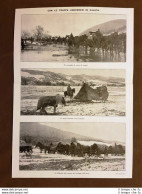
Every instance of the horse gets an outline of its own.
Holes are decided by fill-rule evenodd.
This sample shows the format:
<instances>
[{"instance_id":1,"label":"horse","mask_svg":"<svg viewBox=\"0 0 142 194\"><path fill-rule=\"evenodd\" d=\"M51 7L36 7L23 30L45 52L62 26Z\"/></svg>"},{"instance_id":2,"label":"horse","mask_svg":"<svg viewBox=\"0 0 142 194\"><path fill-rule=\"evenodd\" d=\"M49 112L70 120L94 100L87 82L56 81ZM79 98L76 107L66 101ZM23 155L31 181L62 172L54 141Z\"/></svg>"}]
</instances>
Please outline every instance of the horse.
<instances>
[{"instance_id":1,"label":"horse","mask_svg":"<svg viewBox=\"0 0 142 194\"><path fill-rule=\"evenodd\" d=\"M30 152L32 153L33 152L32 147L33 146L20 146L20 151L19 149L20 153L24 153L22 152L26 153L25 152L31 153Z\"/></svg>"},{"instance_id":2,"label":"horse","mask_svg":"<svg viewBox=\"0 0 142 194\"><path fill-rule=\"evenodd\" d=\"M50 146L47 146L43 144L40 142L38 142L35 147L35 148L39 148L40 150L40 152L41 154L43 149L45 154L46 154L47 150L49 154Z\"/></svg>"},{"instance_id":3,"label":"horse","mask_svg":"<svg viewBox=\"0 0 142 194\"><path fill-rule=\"evenodd\" d=\"M27 157L31 157L31 156L33 152L32 146L20 146L20 150L19 148L20 153L23 153L24 152L26 156Z\"/></svg>"},{"instance_id":4,"label":"horse","mask_svg":"<svg viewBox=\"0 0 142 194\"><path fill-rule=\"evenodd\" d=\"M69 96L71 100L73 97L74 92L75 94L75 88L74 88L72 89L71 89L69 93L66 91L64 93L65 98L67 96Z\"/></svg>"},{"instance_id":5,"label":"horse","mask_svg":"<svg viewBox=\"0 0 142 194\"><path fill-rule=\"evenodd\" d=\"M70 145L68 144L63 144L60 142L59 142L56 148L56 151L61 154L68 155L69 155L69 151Z\"/></svg>"},{"instance_id":6,"label":"horse","mask_svg":"<svg viewBox=\"0 0 142 194\"><path fill-rule=\"evenodd\" d=\"M53 106L54 108L54 113L56 113L56 109L58 106L58 104L61 104L65 106L66 104L64 97L60 96L62 95L57 94L56 96L43 96L39 98L37 106L37 110L41 110L41 109L45 111L45 108L48 106Z\"/></svg>"},{"instance_id":7,"label":"horse","mask_svg":"<svg viewBox=\"0 0 142 194\"><path fill-rule=\"evenodd\" d=\"M57 152L56 147L56 145L53 145L51 142L50 144L48 153L53 154L55 154Z\"/></svg>"}]
</instances>

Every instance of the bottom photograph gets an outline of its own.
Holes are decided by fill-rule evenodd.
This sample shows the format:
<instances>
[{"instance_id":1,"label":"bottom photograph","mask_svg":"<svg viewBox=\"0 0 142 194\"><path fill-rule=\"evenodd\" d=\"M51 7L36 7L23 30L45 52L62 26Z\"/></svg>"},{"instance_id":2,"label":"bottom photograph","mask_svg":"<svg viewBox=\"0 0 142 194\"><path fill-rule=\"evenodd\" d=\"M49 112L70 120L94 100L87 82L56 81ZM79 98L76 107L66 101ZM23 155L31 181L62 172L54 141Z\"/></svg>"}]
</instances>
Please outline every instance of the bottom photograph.
<instances>
[{"instance_id":1,"label":"bottom photograph","mask_svg":"<svg viewBox=\"0 0 142 194\"><path fill-rule=\"evenodd\" d=\"M28 122L21 122L20 125L20 131L19 154L19 170L22 171L59 171L121 171L125 171L125 146L126 136L125 123L98 123L100 122L92 123L50 123Z\"/></svg>"}]
</instances>

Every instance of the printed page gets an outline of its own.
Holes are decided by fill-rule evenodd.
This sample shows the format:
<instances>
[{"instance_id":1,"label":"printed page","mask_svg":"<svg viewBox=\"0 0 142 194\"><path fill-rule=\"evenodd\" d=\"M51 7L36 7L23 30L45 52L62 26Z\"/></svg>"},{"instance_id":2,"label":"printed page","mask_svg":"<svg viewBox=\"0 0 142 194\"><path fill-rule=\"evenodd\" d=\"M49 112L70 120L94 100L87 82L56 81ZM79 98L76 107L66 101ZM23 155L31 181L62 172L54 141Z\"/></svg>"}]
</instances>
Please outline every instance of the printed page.
<instances>
[{"instance_id":1,"label":"printed page","mask_svg":"<svg viewBox=\"0 0 142 194\"><path fill-rule=\"evenodd\" d=\"M15 13L14 52L14 100L13 123L13 141L12 174L12 178L132 178L133 140L133 27L133 8L127 8L78 7L54 7L50 8L17 9Z\"/></svg>"}]
</instances>

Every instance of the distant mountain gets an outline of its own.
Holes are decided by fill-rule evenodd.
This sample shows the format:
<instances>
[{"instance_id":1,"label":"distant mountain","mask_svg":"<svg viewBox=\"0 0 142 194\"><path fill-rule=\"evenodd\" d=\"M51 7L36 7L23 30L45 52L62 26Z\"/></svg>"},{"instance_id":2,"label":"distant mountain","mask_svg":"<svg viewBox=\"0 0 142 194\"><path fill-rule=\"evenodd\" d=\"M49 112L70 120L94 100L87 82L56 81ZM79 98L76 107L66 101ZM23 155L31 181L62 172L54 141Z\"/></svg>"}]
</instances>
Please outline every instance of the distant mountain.
<instances>
[{"instance_id":1,"label":"distant mountain","mask_svg":"<svg viewBox=\"0 0 142 194\"><path fill-rule=\"evenodd\" d=\"M89 32L95 32L99 29L104 35L112 34L110 33L116 32L121 33L126 32L126 20L124 19L119 19L110 21L97 25L96 25L82 32L80 35L85 35L83 34L89 35Z\"/></svg>"},{"instance_id":2,"label":"distant mountain","mask_svg":"<svg viewBox=\"0 0 142 194\"><path fill-rule=\"evenodd\" d=\"M70 144L72 138L76 138L77 141L84 144L83 142L85 142L88 144L92 142L93 142L99 145L112 145L115 143L111 141L106 141L99 139L91 137L91 133L90 136L90 137L85 136L75 133L64 131L61 130L50 126L38 123L30 122L27 123L21 123L20 128L20 140L22 141L26 141L26 143L30 143L34 145L38 142L40 142L45 144L54 143L56 144L60 142ZM123 145L124 143L114 141L118 144L119 144Z\"/></svg>"},{"instance_id":3,"label":"distant mountain","mask_svg":"<svg viewBox=\"0 0 142 194\"><path fill-rule=\"evenodd\" d=\"M75 137L78 140L86 141L93 140L93 138L86 137L78 134L65 131L60 130L43 124L38 123L34 123L33 122L29 123L21 123L20 130L20 136L21 140L25 140L25 138L29 139L30 142L27 143L37 143L39 141L44 143L45 142L60 142L60 141L65 143L69 143L71 142L71 138Z\"/></svg>"},{"instance_id":4,"label":"distant mountain","mask_svg":"<svg viewBox=\"0 0 142 194\"><path fill-rule=\"evenodd\" d=\"M47 72L40 70L32 70L22 69L21 72L21 84L24 85L51 85L56 86L61 85L61 86L70 84L71 85L73 86L78 85L82 85L83 80L84 81L89 83L93 85L105 84L112 85L120 86L125 84L125 79L123 78L112 77L108 77L93 75L88 75L84 74L78 75L67 75L59 73L55 73L50 71L45 71Z\"/></svg>"},{"instance_id":5,"label":"distant mountain","mask_svg":"<svg viewBox=\"0 0 142 194\"><path fill-rule=\"evenodd\" d=\"M94 75L92 76L93 75L88 75L83 74L79 75L72 75L72 79L75 80L89 80L87 81L92 80L98 80L108 82L123 82L126 80L123 78L110 77L106 77Z\"/></svg>"},{"instance_id":6,"label":"distant mountain","mask_svg":"<svg viewBox=\"0 0 142 194\"><path fill-rule=\"evenodd\" d=\"M55 73L50 71L45 71L47 72L43 71L35 70L22 69L22 76L25 77L31 77L36 78L36 79L41 81L43 80L48 82L49 81L55 81L53 80L60 81L67 81L67 80L63 75Z\"/></svg>"}]
</instances>

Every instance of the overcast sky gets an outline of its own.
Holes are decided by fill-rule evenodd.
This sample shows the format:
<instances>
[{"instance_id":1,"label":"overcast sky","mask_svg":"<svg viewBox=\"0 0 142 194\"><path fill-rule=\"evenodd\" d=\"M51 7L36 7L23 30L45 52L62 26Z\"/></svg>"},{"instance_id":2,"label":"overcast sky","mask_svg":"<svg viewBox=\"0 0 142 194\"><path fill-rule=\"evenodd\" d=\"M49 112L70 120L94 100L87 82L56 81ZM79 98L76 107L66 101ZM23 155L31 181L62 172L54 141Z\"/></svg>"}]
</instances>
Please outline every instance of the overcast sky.
<instances>
[{"instance_id":1,"label":"overcast sky","mask_svg":"<svg viewBox=\"0 0 142 194\"><path fill-rule=\"evenodd\" d=\"M22 18L22 31L25 30L32 33L35 28L35 27L39 25L43 27L46 32L48 31L49 35L56 36L65 36L70 34L73 33L73 35L78 35L89 28L99 24L107 22L112 20L119 19L126 19L126 16L124 15L117 15L93 14L46 14L44 15L23 15Z\"/></svg>"},{"instance_id":2,"label":"overcast sky","mask_svg":"<svg viewBox=\"0 0 142 194\"><path fill-rule=\"evenodd\" d=\"M93 123L40 123L40 124L56 128L61 130L75 133L86 136L91 137L98 139L112 141L119 141L125 143L126 134L125 125L124 123L102 123L97 122Z\"/></svg>"},{"instance_id":3,"label":"overcast sky","mask_svg":"<svg viewBox=\"0 0 142 194\"><path fill-rule=\"evenodd\" d=\"M125 70L119 69L80 69L82 68L78 69L66 69L62 68L58 69L47 69L43 68L38 69L34 68L36 69L29 69L32 70L46 71L50 71L56 73L61 73L67 75L82 75L80 74L90 75L92 76L93 75L108 77L108 78L111 77L125 78Z\"/></svg>"}]
</instances>

